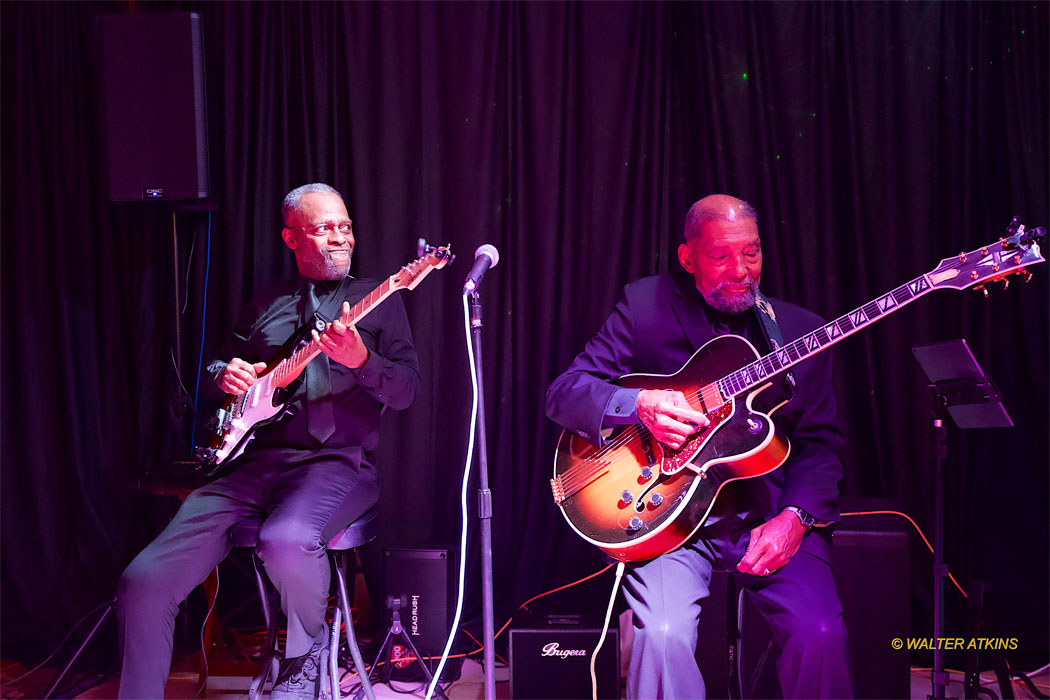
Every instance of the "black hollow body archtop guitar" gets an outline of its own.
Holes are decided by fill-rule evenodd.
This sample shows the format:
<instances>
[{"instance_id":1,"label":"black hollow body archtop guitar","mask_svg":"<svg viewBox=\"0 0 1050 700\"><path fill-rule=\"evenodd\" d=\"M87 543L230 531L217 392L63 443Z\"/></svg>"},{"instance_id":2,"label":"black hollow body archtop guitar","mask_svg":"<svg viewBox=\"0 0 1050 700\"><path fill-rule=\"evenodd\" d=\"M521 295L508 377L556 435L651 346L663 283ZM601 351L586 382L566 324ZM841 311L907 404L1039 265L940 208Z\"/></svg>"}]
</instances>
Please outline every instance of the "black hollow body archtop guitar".
<instances>
[{"instance_id":1,"label":"black hollow body archtop guitar","mask_svg":"<svg viewBox=\"0 0 1050 700\"><path fill-rule=\"evenodd\" d=\"M1035 240L1046 233L1042 228L1026 231L1015 217L1005 237L992 244L942 260L936 268L762 357L746 339L733 335L716 337L698 349L679 371L669 375L629 374L613 382L621 387L682 391L691 407L704 413L711 422L675 450L659 443L640 422L605 431L605 444L597 446L565 429L557 445L551 482L554 500L573 529L586 540L620 561L646 560L674 550L688 540L707 519L722 488L731 481L761 476L774 470L787 460L791 448L787 437L778 434L770 416L783 402L765 414L754 407L754 398L771 386L773 377L935 289L948 288L961 290L975 285L987 295L984 284L997 279L1008 285L1007 275L1028 274L1025 267L1045 261Z\"/></svg>"}]
</instances>

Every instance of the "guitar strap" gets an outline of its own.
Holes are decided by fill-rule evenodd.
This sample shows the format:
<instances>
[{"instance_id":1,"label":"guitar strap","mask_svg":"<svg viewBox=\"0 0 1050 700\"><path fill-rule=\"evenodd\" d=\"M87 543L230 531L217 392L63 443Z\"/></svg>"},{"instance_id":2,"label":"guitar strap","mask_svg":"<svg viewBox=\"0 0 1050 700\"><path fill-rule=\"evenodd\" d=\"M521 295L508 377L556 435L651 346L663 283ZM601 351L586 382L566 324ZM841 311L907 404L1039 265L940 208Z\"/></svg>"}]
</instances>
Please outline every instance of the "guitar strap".
<instances>
[{"instance_id":1,"label":"guitar strap","mask_svg":"<svg viewBox=\"0 0 1050 700\"><path fill-rule=\"evenodd\" d=\"M352 277L346 276L341 281L339 285L326 299L313 314L325 323L332 322L330 321L339 315L339 308L346 297ZM323 326L317 330L323 329Z\"/></svg>"},{"instance_id":2,"label":"guitar strap","mask_svg":"<svg viewBox=\"0 0 1050 700\"><path fill-rule=\"evenodd\" d=\"M775 351L784 345L784 339L776 319L775 313L772 306L762 293L756 289L754 293L756 298L756 307L759 311L758 316L761 322L762 331L767 343L771 350ZM788 371L785 375L785 382L792 396L796 387L796 381L792 372Z\"/></svg>"}]
</instances>

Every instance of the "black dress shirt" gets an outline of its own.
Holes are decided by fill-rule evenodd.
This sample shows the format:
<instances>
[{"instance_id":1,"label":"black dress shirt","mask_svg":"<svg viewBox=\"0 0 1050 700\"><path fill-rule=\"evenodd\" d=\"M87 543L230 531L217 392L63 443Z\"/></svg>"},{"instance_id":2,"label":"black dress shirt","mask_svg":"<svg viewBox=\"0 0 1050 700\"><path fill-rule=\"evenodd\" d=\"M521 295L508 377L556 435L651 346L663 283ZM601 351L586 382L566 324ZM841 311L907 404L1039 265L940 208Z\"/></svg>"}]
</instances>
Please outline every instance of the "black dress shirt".
<instances>
[{"instance_id":1,"label":"black dress shirt","mask_svg":"<svg viewBox=\"0 0 1050 700\"><path fill-rule=\"evenodd\" d=\"M335 426L335 433L322 444L307 432L305 410L280 422L259 428L245 453L266 449L308 451L319 456L344 454L355 462L357 453L374 465L373 451L378 443L380 414L388 408L402 409L410 405L421 384L418 360L401 297L395 292L355 325L370 355L362 368L350 369L325 356L318 356L314 360L328 359L331 376L331 393L327 398L332 404ZM246 306L230 337L220 351L221 359L209 364L208 369L216 378L233 356L249 362L271 362L288 340L300 327L299 315L306 278L300 277L293 281L258 293ZM376 287L380 281L351 279L343 298L353 305ZM316 293L322 306L339 289L339 281L317 281ZM288 400L292 405L301 406L306 397L305 388L300 385ZM341 305L332 305L337 316Z\"/></svg>"}]
</instances>

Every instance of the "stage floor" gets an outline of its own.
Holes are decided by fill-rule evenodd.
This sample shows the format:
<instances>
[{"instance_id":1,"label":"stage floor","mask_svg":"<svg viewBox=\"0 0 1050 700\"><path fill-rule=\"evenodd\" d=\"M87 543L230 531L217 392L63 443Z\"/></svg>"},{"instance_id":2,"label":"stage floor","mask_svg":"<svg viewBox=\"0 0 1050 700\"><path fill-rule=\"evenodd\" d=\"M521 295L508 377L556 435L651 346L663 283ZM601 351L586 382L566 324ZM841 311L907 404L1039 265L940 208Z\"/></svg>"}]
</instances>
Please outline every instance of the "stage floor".
<instances>
[{"instance_id":1,"label":"stage floor","mask_svg":"<svg viewBox=\"0 0 1050 700\"><path fill-rule=\"evenodd\" d=\"M484 698L483 674L481 665L472 659L464 662L462 676L448 691L449 700L480 700ZM221 676L209 678L206 697L211 700L244 700L251 679L247 677ZM189 700L197 690L199 683L196 673L181 672L171 674L166 696L171 700ZM398 692L383 684L376 684L375 689L377 700L403 699L407 697L425 698L425 687L412 692L419 685L396 683ZM931 689L928 670L914 668L911 675L911 700L925 700ZM118 684L118 678L114 678L78 696L78 698L97 700L115 698ZM509 699L509 668L497 668L496 696L498 700ZM956 682L952 683L947 693L949 697L962 698L964 694L960 676ZM1044 672L1031 680L1043 686L1041 690L1045 693L1050 682L1050 672ZM1022 685L1014 683L1014 692L1017 698L1034 698ZM989 688L999 695L998 686L993 684ZM986 673L985 678L992 680L991 674ZM515 700L530 700L523 697Z\"/></svg>"}]
</instances>

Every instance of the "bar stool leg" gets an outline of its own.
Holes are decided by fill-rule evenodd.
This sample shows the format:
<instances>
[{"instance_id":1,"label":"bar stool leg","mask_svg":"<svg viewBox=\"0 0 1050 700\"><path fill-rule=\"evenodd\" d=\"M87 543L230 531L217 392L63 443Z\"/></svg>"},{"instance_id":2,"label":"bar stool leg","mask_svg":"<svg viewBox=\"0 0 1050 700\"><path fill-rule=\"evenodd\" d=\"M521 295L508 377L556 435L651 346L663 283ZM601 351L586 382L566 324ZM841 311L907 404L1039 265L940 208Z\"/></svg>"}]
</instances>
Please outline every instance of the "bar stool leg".
<instances>
[{"instance_id":1,"label":"bar stool leg","mask_svg":"<svg viewBox=\"0 0 1050 700\"><path fill-rule=\"evenodd\" d=\"M353 619L351 613L346 581L346 565L347 549L334 553L336 565L336 575L339 591L339 603L343 613L347 641L354 664L358 672L362 687L368 700L376 700L369 678L369 673L363 661L353 628Z\"/></svg>"},{"instance_id":2,"label":"bar stool leg","mask_svg":"<svg viewBox=\"0 0 1050 700\"><path fill-rule=\"evenodd\" d=\"M273 683L276 679L279 667L279 660L276 648L277 640L276 618L270 604L270 599L264 577L259 568L259 561L253 553L253 565L259 594L267 630L267 651L263 658L261 669L252 682L249 689L249 700L258 700L262 697L262 693L267 682Z\"/></svg>"},{"instance_id":3,"label":"bar stool leg","mask_svg":"<svg viewBox=\"0 0 1050 700\"><path fill-rule=\"evenodd\" d=\"M339 672L338 660L339 640L339 632L342 616L341 608L337 606L333 615L333 622L330 632L328 665L329 669L330 693L331 700L341 700L341 696Z\"/></svg>"}]
</instances>

